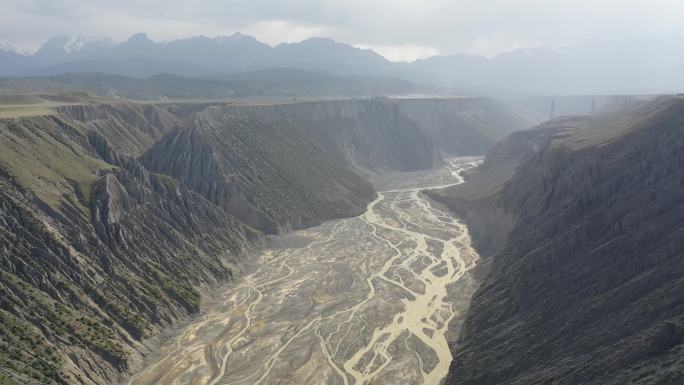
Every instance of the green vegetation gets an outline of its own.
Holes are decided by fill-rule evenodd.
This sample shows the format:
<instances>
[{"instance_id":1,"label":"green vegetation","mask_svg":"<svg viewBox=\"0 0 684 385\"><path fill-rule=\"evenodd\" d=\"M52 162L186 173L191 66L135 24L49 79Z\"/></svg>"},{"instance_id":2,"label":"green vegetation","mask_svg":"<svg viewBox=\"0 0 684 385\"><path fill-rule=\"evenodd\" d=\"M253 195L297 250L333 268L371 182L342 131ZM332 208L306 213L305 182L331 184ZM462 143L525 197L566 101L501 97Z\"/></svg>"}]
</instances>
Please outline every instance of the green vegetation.
<instances>
[{"instance_id":1,"label":"green vegetation","mask_svg":"<svg viewBox=\"0 0 684 385\"><path fill-rule=\"evenodd\" d=\"M31 325L3 310L0 310L0 367L5 367L45 384L58 383L65 383L65 379L60 371L61 365L61 358L52 345L46 341L42 334L35 326ZM4 378L8 383L12 383L10 378Z\"/></svg>"},{"instance_id":2,"label":"green vegetation","mask_svg":"<svg viewBox=\"0 0 684 385\"><path fill-rule=\"evenodd\" d=\"M190 285L180 283L170 277L159 269L154 269L153 274L155 281L160 283L161 288L167 295L180 301L186 308L190 312L195 312L199 310L200 300L200 293Z\"/></svg>"},{"instance_id":3,"label":"green vegetation","mask_svg":"<svg viewBox=\"0 0 684 385\"><path fill-rule=\"evenodd\" d=\"M121 326L125 329L134 337L140 339L145 337L145 332L149 324L141 315L133 311L133 310L113 301L107 301L103 307L107 312L111 314L112 318L117 319ZM107 349L105 350L118 357L119 348L116 348L111 351Z\"/></svg>"},{"instance_id":4,"label":"green vegetation","mask_svg":"<svg viewBox=\"0 0 684 385\"><path fill-rule=\"evenodd\" d=\"M11 292L2 289L1 294L10 301L10 309L26 311L31 309L39 318L39 327L49 330L49 334L23 319L16 313L0 310L0 345L4 348L0 352L0 367L10 367L40 380L49 379L60 382L63 376L60 370L62 362L53 340L56 337L73 345L91 349L118 366L126 367L126 353L111 328L104 326L110 322L85 315L83 311L55 301L45 293L17 278L3 272L1 281L10 288ZM57 285L71 289L76 288L62 279L56 278ZM18 298L10 293L24 293L27 298ZM30 365L22 365L18 363L30 363ZM37 378L36 372L41 373Z\"/></svg>"},{"instance_id":5,"label":"green vegetation","mask_svg":"<svg viewBox=\"0 0 684 385\"><path fill-rule=\"evenodd\" d=\"M13 378L9 377L7 374L0 372L0 385L23 385ZM1 366L3 364L1 363L0 363Z\"/></svg>"},{"instance_id":6,"label":"green vegetation","mask_svg":"<svg viewBox=\"0 0 684 385\"><path fill-rule=\"evenodd\" d=\"M154 174L166 188L171 189L176 189L178 185L176 181L174 179L163 174Z\"/></svg>"},{"instance_id":7,"label":"green vegetation","mask_svg":"<svg viewBox=\"0 0 684 385\"><path fill-rule=\"evenodd\" d=\"M0 167L14 177L21 186L33 192L42 200L55 208L68 197L72 203L80 202L74 190L78 189L84 196L89 196L91 187L97 178L96 171L112 167L104 162L88 155L88 151L77 146L85 138L71 137L80 133L66 131L51 120L41 117L10 119L0 119ZM89 209L80 205L76 205L85 215Z\"/></svg>"}]
</instances>

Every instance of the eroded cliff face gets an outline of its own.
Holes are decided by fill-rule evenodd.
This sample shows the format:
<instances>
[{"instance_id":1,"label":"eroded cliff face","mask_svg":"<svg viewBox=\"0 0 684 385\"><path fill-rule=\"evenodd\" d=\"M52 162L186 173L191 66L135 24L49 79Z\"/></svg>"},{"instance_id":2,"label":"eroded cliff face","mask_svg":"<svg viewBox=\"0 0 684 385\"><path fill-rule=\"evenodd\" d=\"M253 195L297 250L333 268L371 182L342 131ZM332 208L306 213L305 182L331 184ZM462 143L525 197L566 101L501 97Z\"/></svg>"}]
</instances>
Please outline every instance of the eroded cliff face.
<instances>
[{"instance_id":1,"label":"eroded cliff face","mask_svg":"<svg viewBox=\"0 0 684 385\"><path fill-rule=\"evenodd\" d=\"M0 120L2 151L0 155L0 302L0 362L2 382L11 384L52 383L104 384L118 382L120 374L136 368L146 348L140 343L144 338L198 310L200 290L232 276L248 244L249 230L219 207L167 177L151 174L135 160L115 152L104 137L83 127L71 125L57 116Z\"/></svg>"},{"instance_id":2,"label":"eroded cliff face","mask_svg":"<svg viewBox=\"0 0 684 385\"><path fill-rule=\"evenodd\" d=\"M501 192L504 187L511 179L520 165L536 154L549 143L553 135L572 125L572 119L562 118L539 126L534 129L515 132L493 146L480 166L461 175L468 182L440 190L430 190L423 192L432 198L443 203L466 220L480 256L487 258L498 253L505 246L510 232L515 224L516 218L506 207Z\"/></svg>"},{"instance_id":3,"label":"eroded cliff face","mask_svg":"<svg viewBox=\"0 0 684 385\"><path fill-rule=\"evenodd\" d=\"M195 115L195 119L189 127L175 130L155 145L140 158L150 170L173 177L255 228L272 233L308 226L330 219L361 214L375 195L372 186L322 150L316 141L304 135L291 122L260 119L250 116L235 117L231 108L210 107Z\"/></svg>"},{"instance_id":4,"label":"eroded cliff face","mask_svg":"<svg viewBox=\"0 0 684 385\"><path fill-rule=\"evenodd\" d=\"M55 109L62 120L85 127L106 137L111 145L116 151L136 157L140 155L159 139L180 123L180 118L167 110L151 104L139 104L127 102L114 103L79 104L60 106Z\"/></svg>"},{"instance_id":5,"label":"eroded cliff face","mask_svg":"<svg viewBox=\"0 0 684 385\"><path fill-rule=\"evenodd\" d=\"M337 159L353 168L372 170L383 169L405 171L428 169L441 162L441 157L431 139L424 133L419 125L405 114L394 101L384 98L293 103L273 105L226 107L224 113L238 117L247 117L253 121L259 121L275 126L288 126L298 133L319 143L325 151L331 154Z\"/></svg>"},{"instance_id":6,"label":"eroded cliff face","mask_svg":"<svg viewBox=\"0 0 684 385\"><path fill-rule=\"evenodd\" d=\"M533 124L503 104L486 98L426 98L404 99L374 98L277 104L250 106L225 106L225 114L244 117L274 125L289 125L305 136L318 142L324 150L349 166L358 170L379 170L412 171L431 168L442 162L442 156L449 156L482 154L499 140L512 131L528 128ZM189 108L178 108L187 112Z\"/></svg>"},{"instance_id":7,"label":"eroded cliff face","mask_svg":"<svg viewBox=\"0 0 684 385\"><path fill-rule=\"evenodd\" d=\"M536 150L528 151L510 178L495 194L500 210L515 219L505 243L493 258L488 276L473 298L470 313L454 353L448 384L679 384L684 380L684 182L684 102L681 98L663 98L630 111L552 122L543 130L548 138Z\"/></svg>"}]
</instances>

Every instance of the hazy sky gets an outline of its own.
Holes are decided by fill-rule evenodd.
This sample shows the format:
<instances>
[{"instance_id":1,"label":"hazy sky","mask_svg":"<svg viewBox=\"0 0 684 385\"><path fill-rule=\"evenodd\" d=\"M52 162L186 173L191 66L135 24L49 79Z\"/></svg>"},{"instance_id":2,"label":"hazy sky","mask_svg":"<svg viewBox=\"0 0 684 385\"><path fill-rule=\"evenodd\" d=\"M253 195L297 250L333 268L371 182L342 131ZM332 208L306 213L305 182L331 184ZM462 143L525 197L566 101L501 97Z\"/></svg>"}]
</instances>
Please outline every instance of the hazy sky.
<instances>
[{"instance_id":1,"label":"hazy sky","mask_svg":"<svg viewBox=\"0 0 684 385\"><path fill-rule=\"evenodd\" d=\"M572 45L588 39L606 39L659 34L680 31L684 28L684 0L193 0L3 0L0 15L0 38L8 40L23 48L35 48L48 38L58 34L108 36L122 41L135 32L146 32L156 41L203 34L208 36L229 35L237 31L252 35L269 44L297 41L314 36L330 37L336 40L375 49L392 60L406 60L441 53L470 53L491 56L500 52L522 47Z\"/></svg>"}]
</instances>

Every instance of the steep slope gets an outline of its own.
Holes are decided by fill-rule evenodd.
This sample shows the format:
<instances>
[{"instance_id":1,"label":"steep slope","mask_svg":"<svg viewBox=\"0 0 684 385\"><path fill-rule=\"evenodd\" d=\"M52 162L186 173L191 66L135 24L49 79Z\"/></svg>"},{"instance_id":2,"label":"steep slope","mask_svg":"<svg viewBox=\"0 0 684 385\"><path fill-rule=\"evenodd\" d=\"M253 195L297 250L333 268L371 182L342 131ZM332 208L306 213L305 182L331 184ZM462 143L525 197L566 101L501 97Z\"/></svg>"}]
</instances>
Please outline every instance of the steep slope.
<instances>
[{"instance_id":1,"label":"steep slope","mask_svg":"<svg viewBox=\"0 0 684 385\"><path fill-rule=\"evenodd\" d=\"M420 126L406 115L393 100L384 98L360 99L310 102L267 105L226 107L227 114L278 125L285 124L291 127L302 135L317 141L325 150L336 158L352 167L364 169L390 169L404 171L430 168L441 161L433 142L423 133Z\"/></svg>"},{"instance_id":2,"label":"steep slope","mask_svg":"<svg viewBox=\"0 0 684 385\"><path fill-rule=\"evenodd\" d=\"M309 226L324 220L357 215L364 211L366 204L374 198L374 191L370 184L333 159L319 147L316 142L303 135L291 123L256 119L248 116L236 117L230 107L209 107L194 115L194 120L188 127L174 130L151 148L140 159L150 170L171 176L235 215L251 226L271 233Z\"/></svg>"},{"instance_id":3,"label":"steep slope","mask_svg":"<svg viewBox=\"0 0 684 385\"><path fill-rule=\"evenodd\" d=\"M504 204L501 192L506 183L512 178L518 167L545 146L553 135L568 128L574 127L575 118L560 118L541 124L533 129L514 132L493 146L480 166L461 174L467 182L441 190L428 190L423 193L445 204L467 221L471 235L480 255L486 257L494 255L505 246L509 233L516 221L512 214L504 210ZM486 264L482 264L483 271L487 268Z\"/></svg>"},{"instance_id":4,"label":"steep slope","mask_svg":"<svg viewBox=\"0 0 684 385\"><path fill-rule=\"evenodd\" d=\"M542 140L527 149L516 170L494 195L499 211L513 220L505 241L493 258L491 270L483 284L473 298L469 316L455 350L448 384L680 384L684 379L684 228L684 99L671 97L643 104L627 112L549 122L549 126L536 133ZM479 210L477 204L463 205L463 190L443 192L445 202L461 210Z\"/></svg>"},{"instance_id":5,"label":"steep slope","mask_svg":"<svg viewBox=\"0 0 684 385\"><path fill-rule=\"evenodd\" d=\"M119 154L110 147L105 137L82 126L72 124L55 116L0 119L0 292L0 382L7 384L69 383L100 384L118 382L120 374L136 367L146 349L141 343L143 338L198 310L200 289L229 278L245 249L250 232L219 207L167 177L149 173L135 160Z\"/></svg>"},{"instance_id":6,"label":"steep slope","mask_svg":"<svg viewBox=\"0 0 684 385\"><path fill-rule=\"evenodd\" d=\"M180 123L180 119L166 109L150 104L137 103L118 99L94 95L78 91L71 92L42 94L38 93L22 94L0 94L0 117L38 116L55 115L67 123L85 127L99 133L108 138L109 142L118 151L137 157L171 129Z\"/></svg>"},{"instance_id":7,"label":"steep slope","mask_svg":"<svg viewBox=\"0 0 684 385\"><path fill-rule=\"evenodd\" d=\"M86 127L106 137L116 151L134 156L139 156L153 144L180 123L180 119L166 110L152 105L122 102L118 103L78 104L56 107L55 112L62 118Z\"/></svg>"}]
</instances>

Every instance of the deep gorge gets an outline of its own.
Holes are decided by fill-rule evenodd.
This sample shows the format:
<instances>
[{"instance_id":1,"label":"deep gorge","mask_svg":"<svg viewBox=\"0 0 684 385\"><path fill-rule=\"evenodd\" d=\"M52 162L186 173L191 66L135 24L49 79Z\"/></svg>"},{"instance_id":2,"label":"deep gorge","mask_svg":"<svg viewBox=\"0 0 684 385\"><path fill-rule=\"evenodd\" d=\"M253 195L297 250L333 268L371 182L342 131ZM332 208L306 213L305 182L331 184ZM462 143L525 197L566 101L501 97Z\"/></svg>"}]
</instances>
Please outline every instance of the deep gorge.
<instances>
[{"instance_id":1,"label":"deep gorge","mask_svg":"<svg viewBox=\"0 0 684 385\"><path fill-rule=\"evenodd\" d=\"M100 384L116 382L141 366L143 355L149 354L146 340L198 313L202 294L240 274L252 248L266 234L280 233L318 224L332 219L359 215L378 194L363 176L443 166L445 159L458 153L445 145L459 137L455 134L435 145L435 138L441 130L456 131L490 144L510 129L492 124L480 111L483 106L511 119L512 127L526 121L501 105L486 99L435 100L441 110L468 118L421 121L420 104L433 114L429 103L381 98L241 107L219 103L153 104L84 102L57 107L43 115L2 119L2 257L3 364L13 381ZM411 104L409 113L402 104Z\"/></svg>"}]
</instances>

